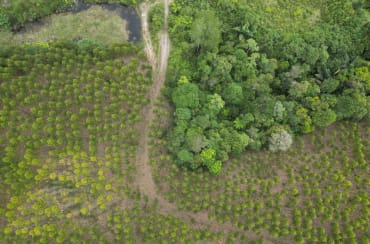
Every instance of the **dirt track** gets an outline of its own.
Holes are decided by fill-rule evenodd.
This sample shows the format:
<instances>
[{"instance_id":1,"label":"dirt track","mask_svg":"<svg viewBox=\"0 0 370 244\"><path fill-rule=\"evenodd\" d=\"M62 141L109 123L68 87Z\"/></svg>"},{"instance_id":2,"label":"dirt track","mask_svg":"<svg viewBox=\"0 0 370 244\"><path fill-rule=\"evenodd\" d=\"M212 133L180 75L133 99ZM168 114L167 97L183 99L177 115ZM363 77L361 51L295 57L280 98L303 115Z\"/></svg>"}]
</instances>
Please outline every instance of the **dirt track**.
<instances>
[{"instance_id":1,"label":"dirt track","mask_svg":"<svg viewBox=\"0 0 370 244\"><path fill-rule=\"evenodd\" d=\"M168 24L167 20L169 12L169 4L170 0L163 0L165 8L164 15L164 27L160 34L159 53L158 57L154 51L147 19L150 8L161 1L157 1L152 5L145 1L140 7L140 13L142 24L142 34L146 53L148 60L152 65L153 83L149 93L150 99L150 104L141 112L144 120L140 126L141 134L136 158L137 174L137 183L141 192L149 198L149 201L157 200L157 210L162 214L166 215L170 214L192 224L193 227L202 228L208 227L213 231L227 232L244 231L234 226L230 223L221 224L214 220L209 220L207 212L200 212L196 213L178 210L177 205L169 202L162 197L156 190L155 183L151 174L152 170L149 164L149 151L148 147L150 126L153 122L154 114L153 110L155 102L160 94L161 89L164 85L166 74L168 59L171 46L168 33ZM256 236L252 233L248 233L250 237Z\"/></svg>"},{"instance_id":2,"label":"dirt track","mask_svg":"<svg viewBox=\"0 0 370 244\"><path fill-rule=\"evenodd\" d=\"M148 59L152 66L153 82L152 86L149 92L150 100L149 104L142 113L144 120L140 127L141 135L136 158L137 172L137 181L140 191L151 199L156 199L161 200L160 196L157 195L153 178L151 174L151 168L148 163L149 159L148 143L149 141L149 127L152 123L154 116L153 110L155 101L156 101L164 84L167 66L167 62L170 50L170 43L167 31L167 21L169 0L164 0L165 5L164 28L162 31L160 39L160 50L159 57L155 54L152 43L147 18L148 20L148 12L152 6L145 1L140 7L140 13L142 25L142 34L145 47L145 51Z\"/></svg>"}]
</instances>

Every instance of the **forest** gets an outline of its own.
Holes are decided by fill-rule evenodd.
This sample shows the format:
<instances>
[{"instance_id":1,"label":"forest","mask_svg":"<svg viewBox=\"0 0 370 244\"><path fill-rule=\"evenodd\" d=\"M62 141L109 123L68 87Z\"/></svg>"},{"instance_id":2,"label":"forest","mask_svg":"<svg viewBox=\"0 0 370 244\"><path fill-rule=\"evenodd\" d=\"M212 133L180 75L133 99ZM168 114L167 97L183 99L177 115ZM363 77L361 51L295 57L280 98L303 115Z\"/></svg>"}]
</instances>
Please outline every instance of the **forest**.
<instances>
[{"instance_id":1,"label":"forest","mask_svg":"<svg viewBox=\"0 0 370 244\"><path fill-rule=\"evenodd\" d=\"M370 122L370 6L367 0L255 0L80 0L0 0L0 243L291 243L369 243ZM138 14L141 39L130 43L129 19L125 19L122 12L107 10L128 6ZM92 4L76 12L78 3ZM91 29L92 20L100 23ZM45 19L55 21L49 25Z\"/></svg>"},{"instance_id":2,"label":"forest","mask_svg":"<svg viewBox=\"0 0 370 244\"><path fill-rule=\"evenodd\" d=\"M231 156L239 155L246 150L259 150L266 147L271 151L286 151L293 143L296 136L313 132L317 128L328 126L339 120L348 120L359 121L370 117L369 33L369 14L362 2L352 3L348 1L302 1L297 5L281 0L273 6L242 1L182 1L172 2L172 10L170 32L174 45L169 67L167 92L174 106L174 125L168 137L171 152L177 157L176 162L193 169L205 168L216 174L220 173L222 163L228 161Z\"/></svg>"}]
</instances>

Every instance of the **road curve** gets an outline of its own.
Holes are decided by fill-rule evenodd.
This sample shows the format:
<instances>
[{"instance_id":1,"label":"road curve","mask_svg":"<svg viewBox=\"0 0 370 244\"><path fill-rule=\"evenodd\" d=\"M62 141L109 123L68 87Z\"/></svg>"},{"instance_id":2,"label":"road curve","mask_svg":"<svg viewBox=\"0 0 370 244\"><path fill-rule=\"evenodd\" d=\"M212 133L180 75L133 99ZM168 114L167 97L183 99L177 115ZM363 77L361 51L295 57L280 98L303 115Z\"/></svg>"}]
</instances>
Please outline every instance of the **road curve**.
<instances>
[{"instance_id":1,"label":"road curve","mask_svg":"<svg viewBox=\"0 0 370 244\"><path fill-rule=\"evenodd\" d=\"M136 155L137 181L138 186L142 194L146 195L150 201L157 200L157 211L162 214L166 215L170 214L192 224L193 227L202 228L209 227L212 231L229 232L229 233L237 231L246 233L247 232L234 226L230 223L219 223L215 220L208 219L208 212L201 212L195 213L186 211L182 211L177 208L177 205L168 201L158 194L155 185L151 172L153 172L149 163L149 149L148 149L150 125L152 124L154 116L154 105L160 94L161 89L164 85L165 81L168 61L171 46L168 31L168 22L169 6L170 0L163 0L164 4L164 24L163 29L160 34L159 51L159 57L155 54L152 43L148 25L148 13L151 7L161 1L151 4L146 1L140 5L139 9L142 23L142 34L145 47L143 48L152 67L153 83L149 91L150 103L142 110L142 116L144 119L140 126L141 134ZM254 239L258 237L253 233L248 231L248 236Z\"/></svg>"}]
</instances>

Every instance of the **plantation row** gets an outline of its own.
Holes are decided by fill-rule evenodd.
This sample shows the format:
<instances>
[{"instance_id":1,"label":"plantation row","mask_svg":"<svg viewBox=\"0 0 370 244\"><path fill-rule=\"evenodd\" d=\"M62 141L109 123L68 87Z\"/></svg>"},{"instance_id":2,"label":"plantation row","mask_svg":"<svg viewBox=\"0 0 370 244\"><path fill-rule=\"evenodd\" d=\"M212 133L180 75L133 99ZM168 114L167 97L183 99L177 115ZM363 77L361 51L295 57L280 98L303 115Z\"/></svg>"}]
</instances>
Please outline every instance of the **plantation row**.
<instances>
[{"instance_id":1,"label":"plantation row","mask_svg":"<svg viewBox=\"0 0 370 244\"><path fill-rule=\"evenodd\" d=\"M198 213L207 213L209 218L221 223L231 223L237 233L230 236L232 241L258 240L271 241L278 243L335 243L344 241L350 243L367 243L369 239L368 207L369 163L370 136L369 123L354 123L348 122L336 124L330 128L322 129L315 133L298 139L295 145L285 153L273 153L268 151L252 152L233 159L227 163L224 172L218 177L202 170L194 171L180 169L172 163L175 159L165 150L167 143L163 138L164 132L168 119L169 107L164 99L157 106L157 118L152 128L151 155L151 162L155 170L153 174L161 193L167 200L176 204L178 209Z\"/></svg>"},{"instance_id":2,"label":"plantation row","mask_svg":"<svg viewBox=\"0 0 370 244\"><path fill-rule=\"evenodd\" d=\"M129 184L136 170L134 162L137 140L137 133L134 126L140 119L139 112L148 101L145 97L150 81L150 70L144 62L143 55L132 56L139 51L139 47L125 44L101 48L92 46L87 43L57 42L40 45L28 45L14 49L3 51L0 61L0 75L3 82L0 84L1 102L0 121L1 188L6 197L1 206L6 225L4 229L6 240L11 241L14 234L25 240L31 237L45 242L55 240L64 241L69 239L66 232L71 231L80 223L83 229L90 228L84 224L85 218L96 217L106 211L113 204L121 201L126 198L135 200L137 192ZM66 226L59 236L56 228L59 224Z\"/></svg>"},{"instance_id":3,"label":"plantation row","mask_svg":"<svg viewBox=\"0 0 370 244\"><path fill-rule=\"evenodd\" d=\"M2 50L0 57L0 136L0 225L0 242L11 243L33 242L42 243L142 243L175 242L188 243L203 240L215 241L224 238L224 233L212 231L205 227L194 227L189 223L170 214L162 215L158 213L156 202L151 201L139 191L135 179L137 169L135 163L139 131L137 127L142 120L140 112L148 103L147 93L151 80L151 72L139 47L128 44L112 45L108 47L97 46L89 41L72 42L60 41L20 46L14 49Z\"/></svg>"}]
</instances>

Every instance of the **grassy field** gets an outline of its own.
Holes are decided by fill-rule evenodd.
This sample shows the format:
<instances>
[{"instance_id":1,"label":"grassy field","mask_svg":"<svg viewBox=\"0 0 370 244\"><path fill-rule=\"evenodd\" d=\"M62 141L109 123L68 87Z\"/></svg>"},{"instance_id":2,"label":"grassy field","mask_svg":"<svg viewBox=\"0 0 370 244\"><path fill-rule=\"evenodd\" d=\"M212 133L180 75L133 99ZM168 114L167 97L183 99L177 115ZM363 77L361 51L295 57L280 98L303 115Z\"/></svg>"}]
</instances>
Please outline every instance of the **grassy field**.
<instances>
[{"instance_id":1,"label":"grassy field","mask_svg":"<svg viewBox=\"0 0 370 244\"><path fill-rule=\"evenodd\" d=\"M4 46L11 44L12 45L30 42L43 42L60 39L73 40L77 40L85 38L92 39L105 44L117 43L128 40L128 34L126 26L127 22L121 18L118 14L111 14L113 13L98 6L93 6L87 10L77 13L78 14L72 13L54 14L41 20L41 23L30 23L26 25L25 29L20 32L13 35L9 33L2 33L0 39L0 43Z\"/></svg>"}]
</instances>

